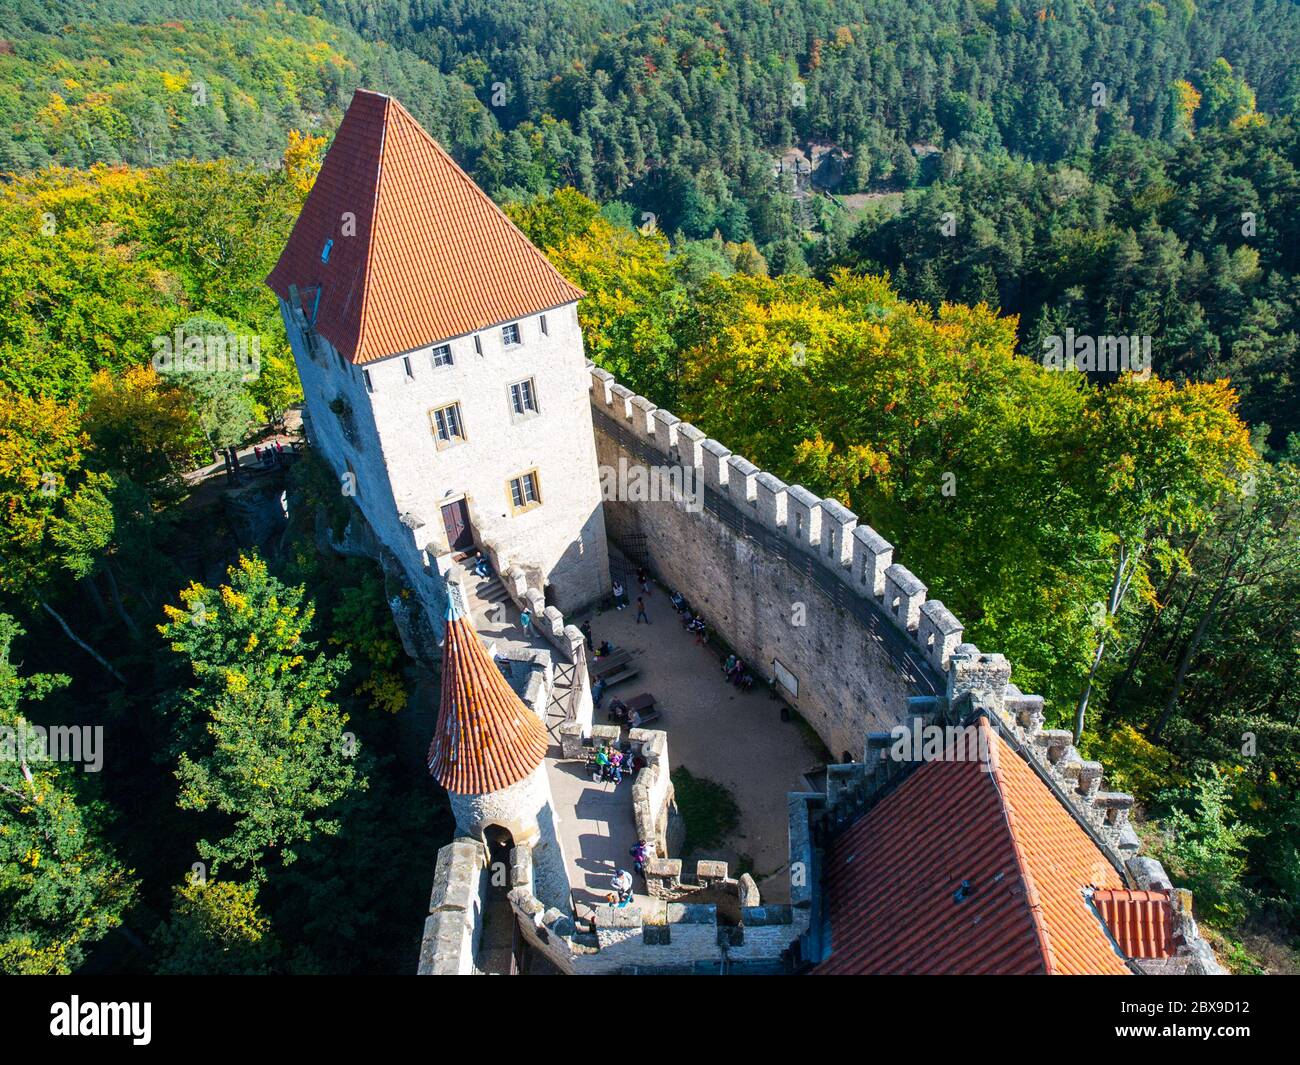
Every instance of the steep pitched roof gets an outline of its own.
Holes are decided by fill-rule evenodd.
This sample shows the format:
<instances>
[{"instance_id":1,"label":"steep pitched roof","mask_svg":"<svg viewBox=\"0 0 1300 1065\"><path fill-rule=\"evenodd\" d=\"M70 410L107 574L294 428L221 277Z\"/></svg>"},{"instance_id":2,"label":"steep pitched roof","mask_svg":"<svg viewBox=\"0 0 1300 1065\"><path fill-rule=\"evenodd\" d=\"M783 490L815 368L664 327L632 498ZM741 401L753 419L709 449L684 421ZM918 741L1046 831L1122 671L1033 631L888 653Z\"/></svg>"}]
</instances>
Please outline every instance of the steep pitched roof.
<instances>
[{"instance_id":1,"label":"steep pitched roof","mask_svg":"<svg viewBox=\"0 0 1300 1065\"><path fill-rule=\"evenodd\" d=\"M1174 921L1169 893L1159 891L1124 890L1103 889L1094 893L1093 901L1106 925L1127 957L1144 959L1170 957L1175 954L1173 934Z\"/></svg>"},{"instance_id":2,"label":"steep pitched roof","mask_svg":"<svg viewBox=\"0 0 1300 1065\"><path fill-rule=\"evenodd\" d=\"M1084 887L1123 888L1119 873L1045 784L984 718L979 719L982 759L931 761L921 766L827 846L823 884L831 928L831 954L813 970L819 974L1125 974L1129 972L1083 893Z\"/></svg>"},{"instance_id":3,"label":"steep pitched roof","mask_svg":"<svg viewBox=\"0 0 1300 1065\"><path fill-rule=\"evenodd\" d=\"M438 722L428 755L428 770L445 789L460 794L480 794L501 790L526 778L541 764L548 745L545 729L537 714L525 706L480 643L479 638L460 607L457 594L450 590L443 652L441 702Z\"/></svg>"},{"instance_id":4,"label":"steep pitched roof","mask_svg":"<svg viewBox=\"0 0 1300 1065\"><path fill-rule=\"evenodd\" d=\"M395 99L359 88L354 95L281 257L265 282L283 299L290 300L289 285L296 285L308 316L314 312L317 331L354 363L368 362L572 302L584 294L565 280L490 199ZM355 235L346 234L348 214L355 219ZM329 241L328 262L321 258Z\"/></svg>"}]
</instances>

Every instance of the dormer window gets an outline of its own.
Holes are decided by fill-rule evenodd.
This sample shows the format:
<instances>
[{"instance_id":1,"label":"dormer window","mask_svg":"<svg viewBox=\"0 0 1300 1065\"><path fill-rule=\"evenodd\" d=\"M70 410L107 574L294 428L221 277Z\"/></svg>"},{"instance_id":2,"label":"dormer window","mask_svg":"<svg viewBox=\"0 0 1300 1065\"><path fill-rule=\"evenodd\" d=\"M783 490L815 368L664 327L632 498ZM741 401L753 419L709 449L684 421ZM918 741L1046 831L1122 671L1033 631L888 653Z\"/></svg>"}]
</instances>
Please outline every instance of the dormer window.
<instances>
[{"instance_id":1,"label":"dormer window","mask_svg":"<svg viewBox=\"0 0 1300 1065\"><path fill-rule=\"evenodd\" d=\"M541 332L544 336L548 336L549 332L547 318L545 314L541 314L539 319Z\"/></svg>"},{"instance_id":2,"label":"dormer window","mask_svg":"<svg viewBox=\"0 0 1300 1065\"><path fill-rule=\"evenodd\" d=\"M512 323L502 327L502 334L503 342L506 347L516 346L520 344L520 332L518 323Z\"/></svg>"},{"instance_id":3,"label":"dormer window","mask_svg":"<svg viewBox=\"0 0 1300 1065\"><path fill-rule=\"evenodd\" d=\"M333 245L333 239L327 239L321 251L321 259L322 263L328 263Z\"/></svg>"}]
</instances>

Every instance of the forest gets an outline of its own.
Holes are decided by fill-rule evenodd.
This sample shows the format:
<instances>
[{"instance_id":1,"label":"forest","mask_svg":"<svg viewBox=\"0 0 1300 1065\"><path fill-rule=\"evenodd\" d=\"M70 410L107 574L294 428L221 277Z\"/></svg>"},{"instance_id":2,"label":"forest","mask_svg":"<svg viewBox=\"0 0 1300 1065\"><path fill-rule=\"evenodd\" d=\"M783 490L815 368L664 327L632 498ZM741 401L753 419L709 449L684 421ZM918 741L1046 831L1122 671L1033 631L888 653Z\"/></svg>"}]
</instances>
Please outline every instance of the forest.
<instances>
[{"instance_id":1,"label":"forest","mask_svg":"<svg viewBox=\"0 0 1300 1065\"><path fill-rule=\"evenodd\" d=\"M0 723L12 732L69 721L99 726L115 755L100 772L0 758L0 972L411 972L434 858L452 822L420 758L433 724L414 712L423 678L403 652L375 566L322 549L322 531L347 521L346 506L308 451L288 468L289 528L256 551L221 506L219 482L194 475L224 448L257 438L301 398L274 296L263 287L354 87L394 93L587 296L579 308L590 358L780 477L843 502L888 537L981 646L1007 654L1020 687L1045 695L1050 718L1138 799L1145 845L1189 888L1223 958L1238 972L1300 971L1300 539L1300 8L1281 0L1029 4L1013 0L756 0L523 3L518 0L300 0L0 0ZM1043 364L1046 342L1065 334L1150 338L1150 374L1062 373ZM259 373L178 374L156 369L150 357L176 330L256 341Z\"/></svg>"}]
</instances>

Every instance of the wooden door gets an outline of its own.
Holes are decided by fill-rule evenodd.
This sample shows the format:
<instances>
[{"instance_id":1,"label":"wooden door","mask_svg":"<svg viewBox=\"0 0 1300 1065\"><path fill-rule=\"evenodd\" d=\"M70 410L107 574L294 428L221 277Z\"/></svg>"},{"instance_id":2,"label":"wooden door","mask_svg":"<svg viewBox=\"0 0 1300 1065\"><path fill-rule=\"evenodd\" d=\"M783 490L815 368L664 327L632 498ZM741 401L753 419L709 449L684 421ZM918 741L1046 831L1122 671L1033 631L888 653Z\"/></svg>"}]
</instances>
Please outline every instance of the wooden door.
<instances>
[{"instance_id":1,"label":"wooden door","mask_svg":"<svg viewBox=\"0 0 1300 1065\"><path fill-rule=\"evenodd\" d=\"M473 546L473 538L466 503L462 498L441 508L449 546L453 551L463 551Z\"/></svg>"}]
</instances>

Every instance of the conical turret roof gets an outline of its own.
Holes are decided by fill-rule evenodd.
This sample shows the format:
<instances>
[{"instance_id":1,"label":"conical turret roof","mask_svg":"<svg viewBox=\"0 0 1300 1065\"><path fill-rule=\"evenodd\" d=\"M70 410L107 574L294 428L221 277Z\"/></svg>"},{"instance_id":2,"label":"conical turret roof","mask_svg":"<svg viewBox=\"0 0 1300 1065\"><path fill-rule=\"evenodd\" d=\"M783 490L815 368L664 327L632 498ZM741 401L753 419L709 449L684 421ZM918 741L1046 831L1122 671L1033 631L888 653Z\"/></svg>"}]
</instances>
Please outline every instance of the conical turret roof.
<instances>
[{"instance_id":1,"label":"conical turret roof","mask_svg":"<svg viewBox=\"0 0 1300 1065\"><path fill-rule=\"evenodd\" d=\"M459 590L450 586L443 660L440 714L427 761L431 773L441 786L457 794L479 794L499 791L526 778L541 764L548 746L547 732L537 714L524 704L486 652L459 602Z\"/></svg>"}]
</instances>

